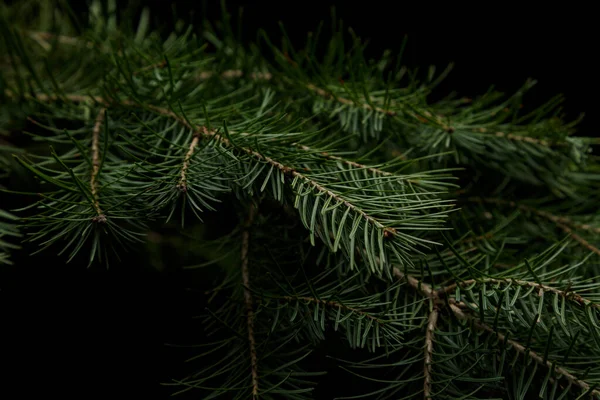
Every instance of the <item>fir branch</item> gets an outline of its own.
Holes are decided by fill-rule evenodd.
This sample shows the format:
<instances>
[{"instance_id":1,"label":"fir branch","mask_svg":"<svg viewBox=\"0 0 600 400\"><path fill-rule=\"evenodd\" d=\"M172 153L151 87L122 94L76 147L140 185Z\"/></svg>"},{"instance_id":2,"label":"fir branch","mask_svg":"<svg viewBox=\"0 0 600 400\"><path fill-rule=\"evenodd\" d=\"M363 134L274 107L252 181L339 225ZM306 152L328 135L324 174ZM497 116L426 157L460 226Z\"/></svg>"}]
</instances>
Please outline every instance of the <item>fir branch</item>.
<instances>
[{"instance_id":1,"label":"fir branch","mask_svg":"<svg viewBox=\"0 0 600 400\"><path fill-rule=\"evenodd\" d=\"M226 80L237 79L244 77L248 77L252 80L257 81L268 81L272 79L272 74L268 72L256 72L246 73L239 69L228 69L218 74L219 77ZM193 79L197 81L205 81L217 75L217 73L210 71L196 71L193 75ZM154 69L161 69L167 66L166 61L165 60L143 67L135 71L133 75L137 75L143 72Z\"/></svg>"},{"instance_id":2,"label":"fir branch","mask_svg":"<svg viewBox=\"0 0 600 400\"><path fill-rule=\"evenodd\" d=\"M17 160L42 181L42 199L19 210L36 210L26 221L43 250L54 243L67 243L60 254L71 248L69 261L83 249L91 248L89 262L121 254L115 244L133 243L148 232L144 221L176 215L181 203L182 227L187 204L210 231L211 218L201 219L197 211L214 210L209 203L222 201L223 194L248 211L244 222L229 236L228 246L202 251L201 259L222 270L226 278L212 291L223 299L202 326L217 341L201 345L203 369L178 382L187 389L198 388L208 398L306 398L313 388L302 362L330 325L346 334L345 348L367 348L378 356L353 364L366 376L379 366L385 370L370 380L385 387L363 396L396 397L403 391L412 397L473 398L478 391L487 397L501 397L511 384L505 365L511 365L515 399L527 397L534 386L542 386L541 396L553 399L560 384L563 399L569 390L580 388L597 397L599 331L598 273L596 236L600 231L594 215L555 215L551 203L538 207L491 197L489 187L518 190L513 180L535 184L556 194L583 198L597 187L598 161L588 154L589 139L570 137L574 124L546 117L556 111L554 100L525 116L517 115L524 89L498 105L501 94L493 93L471 102L449 99L428 105L427 93L437 84L432 71L424 85L412 73L407 88L399 84L405 69L391 70L391 58L368 62L358 40L348 52L339 34L329 45L324 62L320 63L313 43L292 56L271 46L280 65L271 64L259 48L237 45L228 29L221 38L209 27L197 41L191 29L161 42L156 32L148 36L148 15L141 19L134 40L129 25L117 26L115 15L106 22L95 1L91 24L74 37L10 27L1 29L3 49L12 62L0 71L5 97L12 99L0 124L1 134L19 117L41 115L47 122L34 140L57 145L51 157L36 152ZM468 209L450 223L458 239L432 254L428 245L436 244L452 201L441 196L449 184L441 181L449 172L481 195L464 201L489 204L485 217ZM260 226L254 226L258 206L248 204L260 192L260 197L296 207L298 213L263 213ZM0 263L9 248L1 236L17 236L16 217L0 222ZM100 145L107 110L119 131L107 151ZM361 134L363 141L345 140L324 119L339 118L343 130ZM45 6L29 25L50 26L50 16L63 11ZM492 209L515 209L502 223L490 222ZM398 148L418 153L413 163L399 162ZM28 25L27 17L9 13L10 25ZM541 251L533 267L516 262ZM548 369L545 382L534 381L540 364ZM55 33L73 30L58 16ZM479 173L491 171L489 184L478 185ZM56 127L65 121L74 122L69 132ZM511 347L516 358L512 364L503 355ZM90 112L100 109L89 134ZM470 167L455 175L449 164ZM409 176L391 172L406 167L415 173ZM546 248L558 235L569 236L560 243ZM524 230L517 219L518 214L529 217ZM348 278L346 267L364 269ZM225 121L223 130L209 128L216 121ZM204 39L217 50L206 54ZM520 356L535 362L515 365ZM89 220L106 222L99 230ZM577 203L579 211L595 203ZM119 49L108 45L119 38ZM545 393L547 381L556 385Z\"/></svg>"},{"instance_id":3,"label":"fir branch","mask_svg":"<svg viewBox=\"0 0 600 400\"><path fill-rule=\"evenodd\" d=\"M73 46L84 46L90 49L97 47L107 52L109 49L96 43L74 36L60 35L49 32L27 30L27 35L36 41L45 51L50 51L51 47L47 40L56 40L58 43ZM219 77L223 79L234 79L246 76L253 80L268 81L272 79L273 75L269 72L253 72L246 74L240 69L229 69L220 73ZM136 75L149 70L165 68L167 64L165 60L164 60L142 67L134 71L133 74ZM214 71L198 71L194 74L194 78L199 81L207 80L216 75Z\"/></svg>"},{"instance_id":4,"label":"fir branch","mask_svg":"<svg viewBox=\"0 0 600 400\"><path fill-rule=\"evenodd\" d=\"M43 102L54 102L61 101L65 99L77 103L96 103L108 106L112 103L100 96L96 96L73 94L67 94L63 96L54 95L50 95L45 93L35 93L33 96L29 93L23 93L23 98L30 100L35 100ZM18 98L17 94L8 89L5 89L4 94L9 98ZM129 102L125 102L124 105L132 105L133 103Z\"/></svg>"},{"instance_id":5,"label":"fir branch","mask_svg":"<svg viewBox=\"0 0 600 400\"><path fill-rule=\"evenodd\" d=\"M248 265L249 257L248 258L249 251L250 233L249 231L255 217L257 211L255 206L252 203L249 208L247 219L244 224L244 230L242 234L241 261L242 278L244 289L244 300L247 316L246 320L247 324L248 340L250 350L251 364L252 388L252 398L257 400L259 391L258 372L258 361L254 331L254 321L253 300L250 288L251 288L250 282Z\"/></svg>"}]
</instances>

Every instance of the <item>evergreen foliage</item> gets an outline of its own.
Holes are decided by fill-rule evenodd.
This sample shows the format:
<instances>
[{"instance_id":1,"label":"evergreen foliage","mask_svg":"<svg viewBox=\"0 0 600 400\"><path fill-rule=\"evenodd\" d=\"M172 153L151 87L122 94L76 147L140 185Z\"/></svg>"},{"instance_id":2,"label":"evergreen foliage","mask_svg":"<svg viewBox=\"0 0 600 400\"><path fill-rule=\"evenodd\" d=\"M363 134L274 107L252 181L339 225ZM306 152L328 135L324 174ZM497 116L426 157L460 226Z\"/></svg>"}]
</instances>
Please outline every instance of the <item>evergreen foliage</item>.
<instances>
[{"instance_id":1,"label":"evergreen foliage","mask_svg":"<svg viewBox=\"0 0 600 400\"><path fill-rule=\"evenodd\" d=\"M165 36L152 28L147 10L133 23L127 10L118 10L116 0L91 2L87 21L77 21L65 2L26 0L1 8L0 125L0 172L2 199L17 198L24 206L0 210L0 263L10 263L10 253L21 246L91 267L127 268L118 263L124 253L145 254L156 230L177 223L181 251L189 255L203 282L210 284L199 343L192 347L188 375L172 377L173 393L188 393L203 399L306 399L327 384L332 369L359 384L336 385L338 398L541 399L600 398L600 165L591 150L595 140L573 135L577 121L563 121L558 97L533 110L522 109L523 97L535 82L529 81L512 97L491 91L475 99L449 97L433 103L427 97L449 70L420 74L402 67L401 54L386 53L378 60L365 59L363 43L353 34L349 42L339 24L329 41L321 31L309 35L304 49L293 49L285 36L280 45L263 33L251 47L239 44L227 13L216 26L204 20L201 29L180 24ZM17 175L34 179L10 180Z\"/></svg>"}]
</instances>

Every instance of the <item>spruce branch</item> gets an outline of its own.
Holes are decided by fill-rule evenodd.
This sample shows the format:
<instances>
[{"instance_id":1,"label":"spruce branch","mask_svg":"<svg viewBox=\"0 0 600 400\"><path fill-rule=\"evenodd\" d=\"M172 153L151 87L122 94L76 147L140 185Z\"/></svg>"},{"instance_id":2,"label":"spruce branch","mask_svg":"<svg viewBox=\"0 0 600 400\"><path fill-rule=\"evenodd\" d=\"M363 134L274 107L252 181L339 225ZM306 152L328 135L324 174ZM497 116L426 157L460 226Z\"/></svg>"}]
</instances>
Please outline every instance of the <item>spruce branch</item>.
<instances>
[{"instance_id":1,"label":"spruce branch","mask_svg":"<svg viewBox=\"0 0 600 400\"><path fill-rule=\"evenodd\" d=\"M397 117L399 112L374 106L371 99L365 102L361 102L336 95L334 91L329 91L309 82L303 85L310 91L325 99L347 106L359 106L366 110L390 117ZM468 129L473 133L483 133L493 136L513 141L529 143L547 147L558 146L565 147L569 144L558 141L552 141L500 131L493 131L489 134L489 128L482 126ZM73 45L86 45L89 49L95 46L95 42L85 41L77 37L58 35L49 32L27 31L28 35L38 41L46 51L51 48L46 39L56 39L60 44ZM434 109L416 109L409 113L415 120L427 125L438 126L445 132L453 133L456 129L451 122L442 122L446 117L440 115L438 119L433 115ZM246 74L240 69L231 69L221 72L219 76L224 79L233 79L248 76L251 80L270 81L275 77L269 72L253 72ZM161 61L141 68L135 71L134 74L157 68L161 69L166 67L166 61ZM216 74L212 71L195 71L196 80L207 80ZM406 108L407 104L403 103L395 103L399 108ZM295 84L293 80L285 78L288 83ZM499 109L509 110L502 105ZM447 71L441 75L446 76ZM460 129L464 129L461 125Z\"/></svg>"},{"instance_id":2,"label":"spruce branch","mask_svg":"<svg viewBox=\"0 0 600 400\"><path fill-rule=\"evenodd\" d=\"M137 25L122 21L111 0L106 18L100 0L93 1L88 25L74 28L61 7L1 7L0 24L2 59L0 66L0 98L8 100L0 115L0 134L18 135L26 118L35 123L15 164L37 179L34 199L13 212L29 214L21 219L0 211L0 263L5 262L23 227L41 251L57 243L70 260L89 250L89 262L123 257L125 248L144 258L146 249L130 245L144 240L149 231L165 240L150 240L154 254L175 250L181 259L158 262L173 269L188 261L196 266L208 303L196 355L190 358L198 367L185 378L172 380L181 393L195 388L201 398L308 399L316 384L307 378L318 375L312 357L327 356L346 371L368 380L370 393L360 394L361 388L337 387L351 398L527 398L537 395L549 400L577 397L579 389L599 398L600 300L597 201L599 159L588 154L591 140L573 135L576 122L567 123L557 116L558 97L523 116L522 96L535 82L529 81L510 98L493 91L472 100L449 97L433 104L428 96L450 69L436 75L433 67L422 82L416 71L408 71L387 51L378 61L365 59L364 46L357 37L348 51L340 31L325 47L309 36L305 49L295 51L286 38L282 49L265 40L275 56L273 63L258 45L237 44L225 15L222 32L205 23L201 35L179 26L163 41L159 32L151 32L146 9ZM16 170L0 154L0 184L11 181L7 197L20 193ZM360 348L350 363L332 356L332 348L346 352ZM232 208L246 210L234 228L228 227ZM173 217L182 230L168 238ZM449 194L450 180L460 182L462 189ZM462 201L474 206L455 211L453 203ZM183 225L190 209L197 218ZM336 387L329 378L317 385ZM255 199L261 200L260 219Z\"/></svg>"}]
</instances>

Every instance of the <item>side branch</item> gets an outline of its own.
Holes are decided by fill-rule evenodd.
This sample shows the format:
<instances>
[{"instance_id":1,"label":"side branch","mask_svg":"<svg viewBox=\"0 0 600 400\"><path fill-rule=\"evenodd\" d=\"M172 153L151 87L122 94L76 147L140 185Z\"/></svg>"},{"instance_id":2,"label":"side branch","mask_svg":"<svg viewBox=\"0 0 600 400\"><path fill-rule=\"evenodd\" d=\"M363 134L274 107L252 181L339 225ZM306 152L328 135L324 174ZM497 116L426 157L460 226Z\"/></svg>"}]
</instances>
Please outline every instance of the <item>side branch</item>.
<instances>
[{"instance_id":1,"label":"side branch","mask_svg":"<svg viewBox=\"0 0 600 400\"><path fill-rule=\"evenodd\" d=\"M514 350L523 355L526 354L537 363L555 371L558 374L565 378L569 383L586 391L590 390L590 385L586 382L578 378L563 368L556 366L549 360L544 360L544 358L532 350L513 340L507 339L505 335L499 332L494 331L493 328L477 320L478 319L464 312L457 306L455 301L451 301L450 306L451 309L457 318L471 320L476 328L483 330L491 334L496 335L499 341L510 344ZM597 397L600 396L600 390L592 390L589 394Z\"/></svg>"},{"instance_id":2,"label":"side branch","mask_svg":"<svg viewBox=\"0 0 600 400\"><path fill-rule=\"evenodd\" d=\"M242 235L241 261L242 279L244 287L244 299L246 310L246 316L249 346L250 350L251 364L252 394L252 399L257 399L259 390L258 379L258 370L256 344L254 332L254 323L253 300L250 290L250 284L248 264L249 242L250 238L249 229L254 219L256 212L255 206L251 203L249 210L248 215Z\"/></svg>"},{"instance_id":3,"label":"side branch","mask_svg":"<svg viewBox=\"0 0 600 400\"><path fill-rule=\"evenodd\" d=\"M426 334L425 350L425 372L424 393L427 399L431 394L431 368L434 332L439 315L438 307L449 309L458 319L471 321L476 328L486 331L497 336L500 341L510 344L519 354L527 354L537 363L555 371L573 385L586 391L590 390L590 385L569 372L563 368L555 366L550 362L532 350L513 340L507 339L504 334L497 332L464 309L463 304L450 297L444 301L444 296L458 285L469 285L475 283L475 280L468 280L439 289L434 291L430 285L422 282L411 275L406 275L397 268L393 268L393 275L399 279L406 280L410 286L423 295L432 299L434 308L429 315ZM492 279L487 279L486 282L508 283L512 282L524 285L537 287L541 290L559 294L585 305L592 302L576 294L572 294L544 285L523 281ZM590 394L600 398L600 391L593 389ZM596 303L591 305L597 307Z\"/></svg>"},{"instance_id":4,"label":"side branch","mask_svg":"<svg viewBox=\"0 0 600 400\"><path fill-rule=\"evenodd\" d=\"M429 315L426 331L424 353L424 398L428 400L431 396L432 390L432 363L434 334L437 324L439 312L435 306Z\"/></svg>"},{"instance_id":5,"label":"side branch","mask_svg":"<svg viewBox=\"0 0 600 400\"><path fill-rule=\"evenodd\" d=\"M377 220L360 209L350 202L342 198L317 182L297 171L284 166L276 161L274 165L284 172L290 172L293 177L300 178L320 192L326 194L335 200L344 204L348 208L360 215L368 221L372 223L380 229L382 229L386 236L396 234L396 229L392 227L387 227ZM265 159L269 160L269 158L261 156Z\"/></svg>"},{"instance_id":6,"label":"side branch","mask_svg":"<svg viewBox=\"0 0 600 400\"><path fill-rule=\"evenodd\" d=\"M423 282L410 275L403 274L398 268L393 268L393 273L395 277L401 280L405 280L412 287L418 292L431 300L433 308L429 315L425 335L424 358L424 385L423 387L424 399L430 399L432 392L432 367L433 351L434 333L436 328L439 315L439 311L438 306L442 306L446 305L440 299L438 295L439 291L434 291L431 285Z\"/></svg>"},{"instance_id":7,"label":"side branch","mask_svg":"<svg viewBox=\"0 0 600 400\"><path fill-rule=\"evenodd\" d=\"M187 171L189 167L190 160L198 144L200 137L198 134L194 134L192 141L190 144L188 151L185 156L181 171L180 179L177 186L180 191L186 192L188 188L187 183ZM202 127L203 133L208 136L208 131L206 127Z\"/></svg>"},{"instance_id":8,"label":"side branch","mask_svg":"<svg viewBox=\"0 0 600 400\"><path fill-rule=\"evenodd\" d=\"M91 146L92 160L92 171L90 179L90 187L93 200L93 206L97 214L94 218L94 222L106 222L106 217L103 213L99 205L98 184L98 176L100 168L100 155L99 141L100 133L105 116L106 108L102 107L100 110L96 118L92 134L92 142Z\"/></svg>"}]
</instances>

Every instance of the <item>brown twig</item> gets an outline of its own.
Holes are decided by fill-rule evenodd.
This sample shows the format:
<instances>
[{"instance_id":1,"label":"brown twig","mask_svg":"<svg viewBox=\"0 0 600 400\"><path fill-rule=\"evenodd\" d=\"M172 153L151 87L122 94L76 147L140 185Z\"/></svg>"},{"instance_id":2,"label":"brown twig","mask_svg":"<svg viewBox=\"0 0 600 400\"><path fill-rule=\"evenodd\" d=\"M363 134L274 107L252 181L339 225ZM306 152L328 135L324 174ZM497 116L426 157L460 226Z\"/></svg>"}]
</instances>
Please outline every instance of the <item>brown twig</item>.
<instances>
[{"instance_id":1,"label":"brown twig","mask_svg":"<svg viewBox=\"0 0 600 400\"><path fill-rule=\"evenodd\" d=\"M393 268L393 273L395 277L401 280L405 280L415 290L431 300L433 308L429 314L425 335L424 358L424 398L427 399L431 397L432 389L432 365L433 351L434 333L436 328L439 315L439 311L438 307L445 305L439 297L439 291L433 290L432 286L419 280L413 276L404 274L397 268Z\"/></svg>"},{"instance_id":2,"label":"brown twig","mask_svg":"<svg viewBox=\"0 0 600 400\"><path fill-rule=\"evenodd\" d=\"M106 217L103 213L99 205L98 184L98 176L100 168L100 152L99 139L101 130L105 117L106 108L102 107L100 110L96 118L95 123L93 128L91 149L92 157L92 171L90 179L90 188L93 200L93 205L98 215L94 218L94 222L106 222Z\"/></svg>"},{"instance_id":3,"label":"brown twig","mask_svg":"<svg viewBox=\"0 0 600 400\"><path fill-rule=\"evenodd\" d=\"M538 144L544 146L548 146L551 144L547 141L542 139L538 139L530 137L501 132L502 131L494 132L494 136L504 138L515 141L522 141L527 143Z\"/></svg>"},{"instance_id":4,"label":"brown twig","mask_svg":"<svg viewBox=\"0 0 600 400\"><path fill-rule=\"evenodd\" d=\"M436 293L432 288L432 286L419 280L414 277L410 275L406 275L397 268L393 268L393 274L397 279L402 280L406 280L408 284L425 297L433 299L434 301L437 300Z\"/></svg>"},{"instance_id":5,"label":"brown twig","mask_svg":"<svg viewBox=\"0 0 600 400\"><path fill-rule=\"evenodd\" d=\"M463 243L470 243L484 240L493 238L493 236L494 236L492 232L488 232L478 236L468 237L466 238L461 241Z\"/></svg>"},{"instance_id":6,"label":"brown twig","mask_svg":"<svg viewBox=\"0 0 600 400\"><path fill-rule=\"evenodd\" d=\"M249 229L253 222L256 212L256 208L252 203L249 208L248 215L242 235L241 260L242 279L244 287L244 300L246 308L248 339L250 349L251 365L252 389L252 398L257 400L259 391L258 374L258 367L256 345L254 330L254 322L253 299L250 290L250 284L248 264L249 260L249 246L250 236Z\"/></svg>"},{"instance_id":7,"label":"brown twig","mask_svg":"<svg viewBox=\"0 0 600 400\"><path fill-rule=\"evenodd\" d=\"M534 144L538 144L544 146L550 146L554 144L542 139L538 139L526 136L512 134L499 131L490 133L497 137L504 138L515 141L521 141ZM477 129L478 132L485 133L487 132L487 128L481 128Z\"/></svg>"},{"instance_id":8,"label":"brown twig","mask_svg":"<svg viewBox=\"0 0 600 400\"><path fill-rule=\"evenodd\" d=\"M47 51L51 50L51 47L47 40L56 40L58 43L70 45L84 45L88 48L93 48L95 44L90 41L84 41L77 37L68 36L64 35L59 35L48 32L34 31L27 31L28 35Z\"/></svg>"},{"instance_id":9,"label":"brown twig","mask_svg":"<svg viewBox=\"0 0 600 400\"><path fill-rule=\"evenodd\" d=\"M314 92L320 96L327 99L331 100L335 100L342 104L349 105L356 105L356 103L352 100L337 96L335 96L331 93L323 89L318 87L311 83L306 84L306 88ZM374 107L366 103L361 105L363 108L387 115L388 116L395 116L398 114L394 111L388 110L378 107Z\"/></svg>"},{"instance_id":10,"label":"brown twig","mask_svg":"<svg viewBox=\"0 0 600 400\"><path fill-rule=\"evenodd\" d=\"M433 351L434 334L437 324L439 312L436 306L429 314L425 337L424 358L424 398L427 399L431 397L432 389L432 373Z\"/></svg>"},{"instance_id":11,"label":"brown twig","mask_svg":"<svg viewBox=\"0 0 600 400\"><path fill-rule=\"evenodd\" d=\"M573 239L579 243L584 247L600 256L600 249L594 246L586 240L579 235L573 232L573 230L569 227L561 223L557 223L556 225L565 232L569 234Z\"/></svg>"},{"instance_id":12,"label":"brown twig","mask_svg":"<svg viewBox=\"0 0 600 400\"><path fill-rule=\"evenodd\" d=\"M179 182L177 186L182 192L186 192L188 188L187 181L187 171L189 167L190 160L199 142L200 138L199 134L195 134L190 144L188 151L185 156L181 171L180 178ZM205 135L209 135L208 129L203 126L201 128L204 134Z\"/></svg>"}]
</instances>

